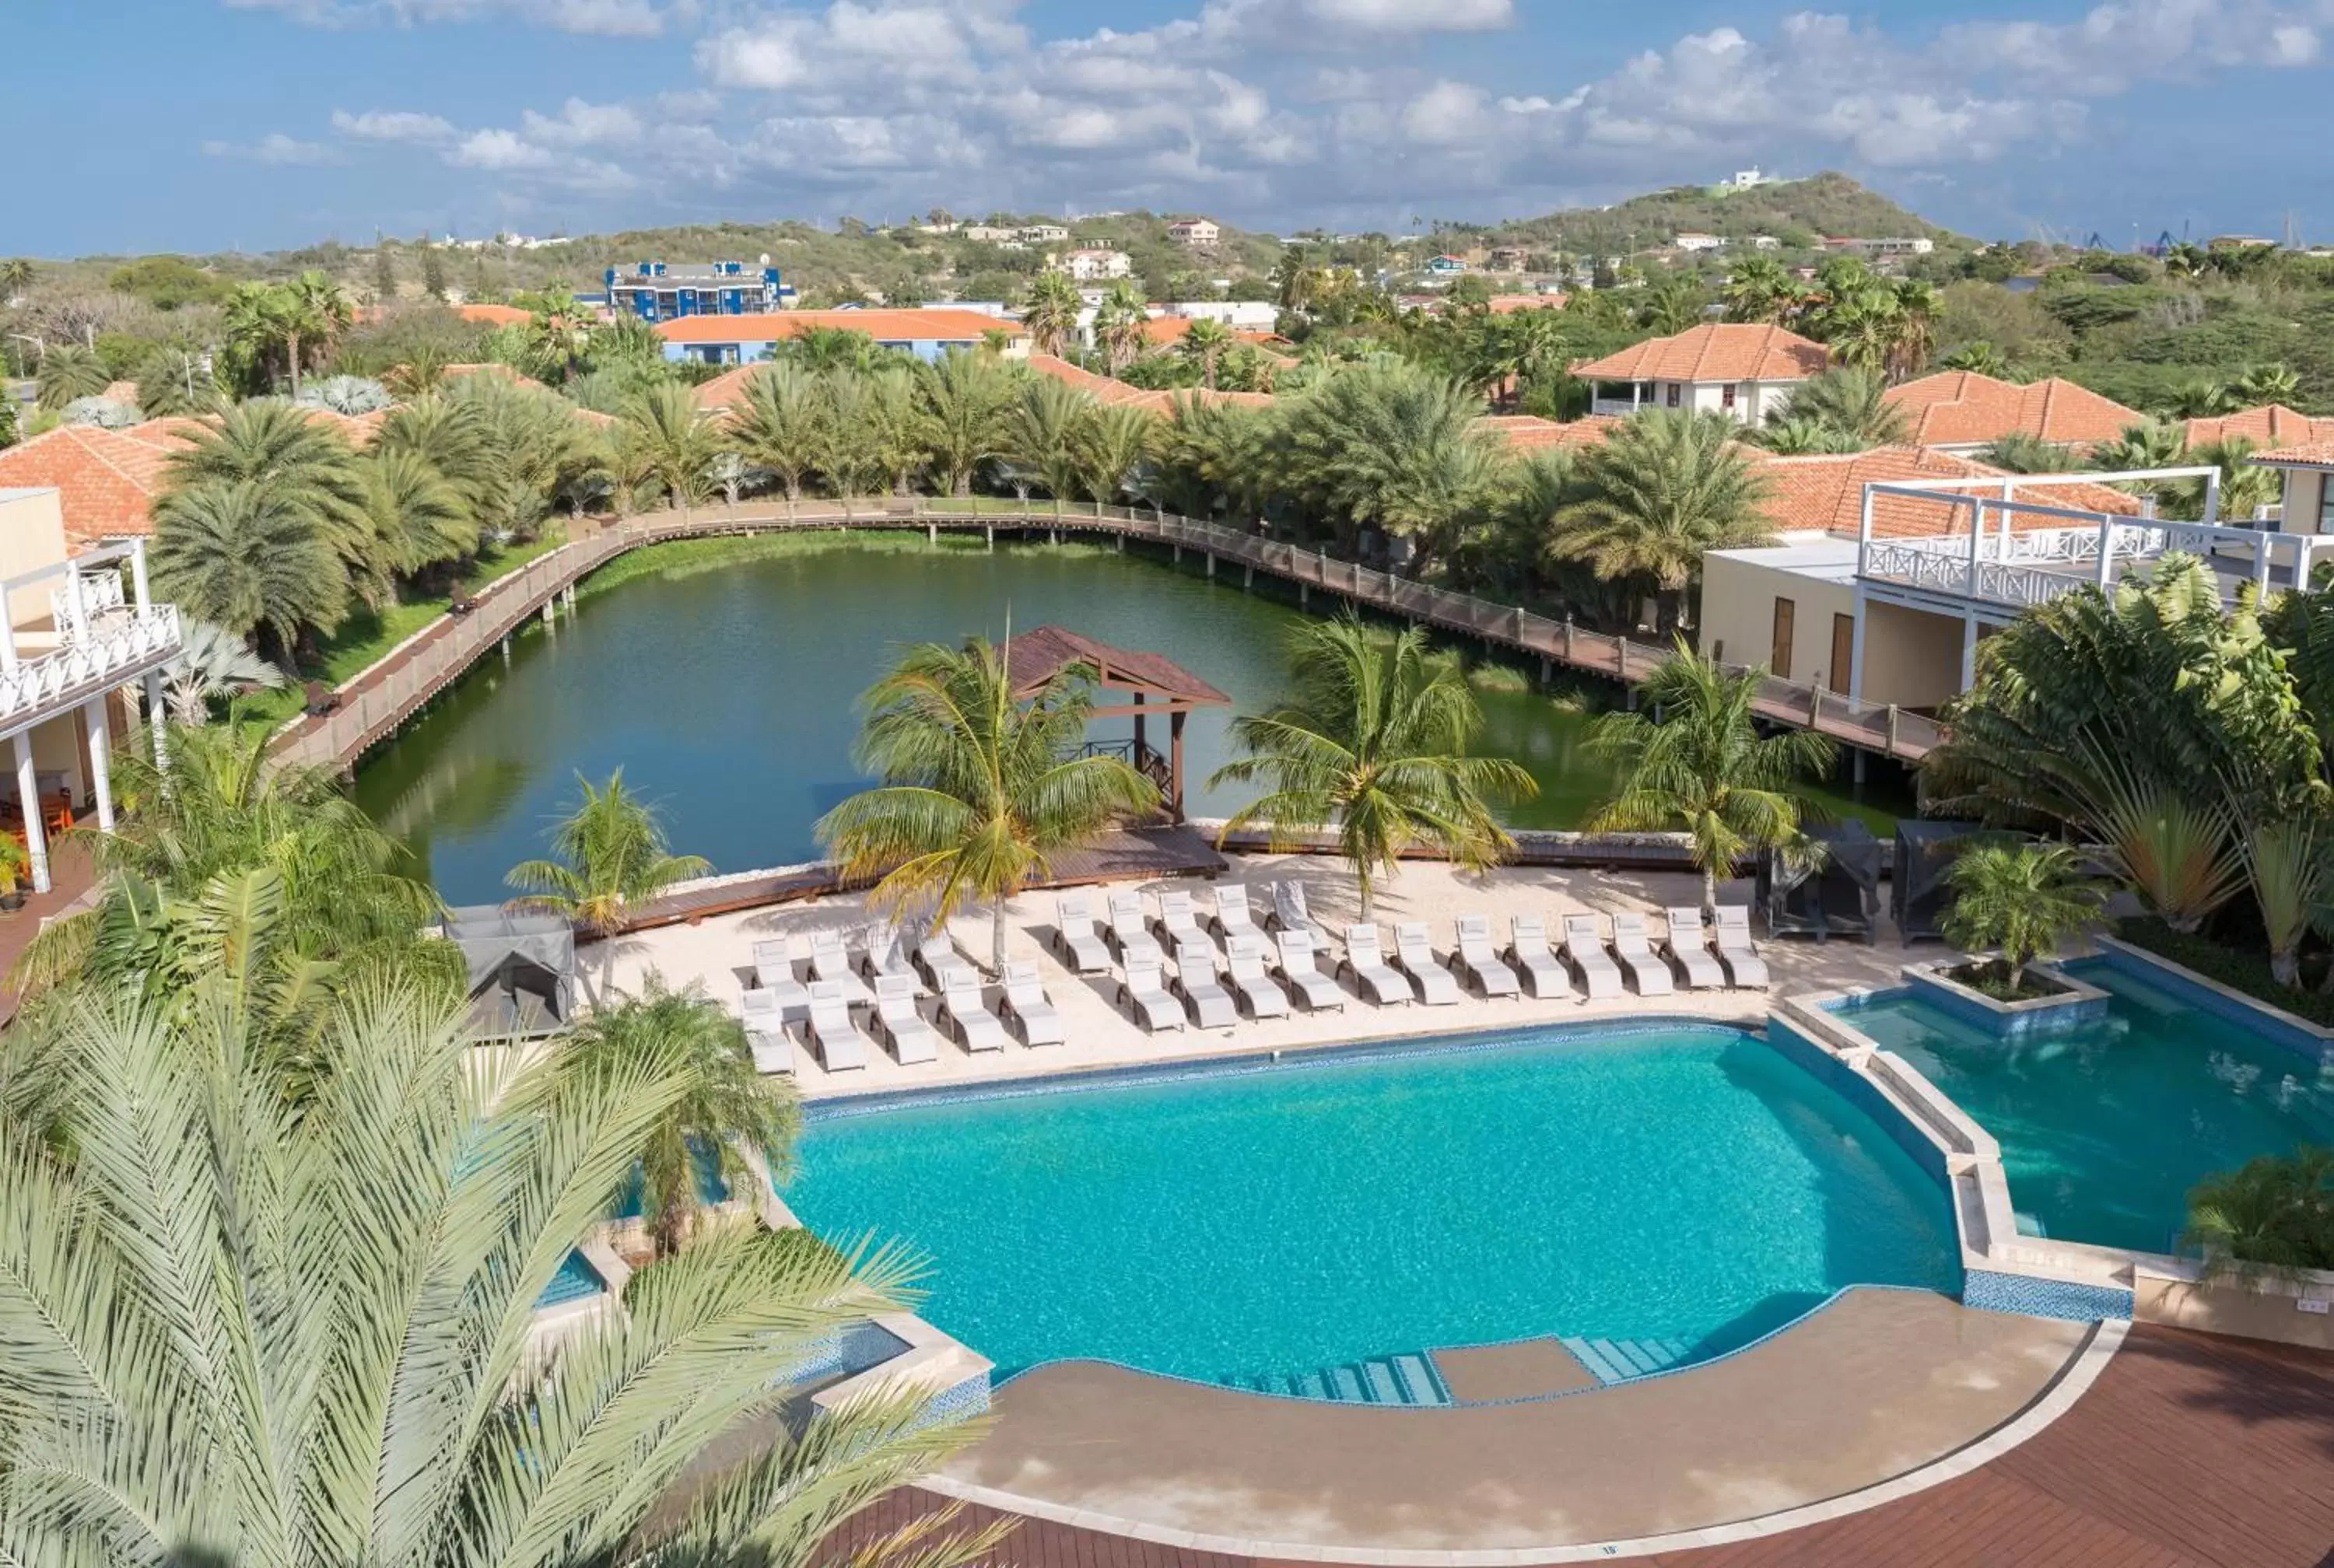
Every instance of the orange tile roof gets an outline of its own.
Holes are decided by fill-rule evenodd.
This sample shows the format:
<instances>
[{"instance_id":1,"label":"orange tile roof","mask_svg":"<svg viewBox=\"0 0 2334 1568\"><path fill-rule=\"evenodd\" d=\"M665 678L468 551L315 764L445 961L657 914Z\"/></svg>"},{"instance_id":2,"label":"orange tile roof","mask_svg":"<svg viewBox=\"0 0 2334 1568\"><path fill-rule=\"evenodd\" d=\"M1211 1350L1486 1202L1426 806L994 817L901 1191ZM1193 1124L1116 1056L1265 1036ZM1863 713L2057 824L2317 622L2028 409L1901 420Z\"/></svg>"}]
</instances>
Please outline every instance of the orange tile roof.
<instances>
[{"instance_id":1,"label":"orange tile roof","mask_svg":"<svg viewBox=\"0 0 2334 1568\"><path fill-rule=\"evenodd\" d=\"M796 311L770 313L688 317L657 325L655 330L665 341L682 343L776 341L824 327L859 332L882 341L927 341L979 342L989 332L1000 331L1013 337L1027 337L1027 329L1018 322L968 311L933 308Z\"/></svg>"},{"instance_id":2,"label":"orange tile roof","mask_svg":"<svg viewBox=\"0 0 2334 1568\"><path fill-rule=\"evenodd\" d=\"M107 399L122 404L133 409L139 407L139 389L136 381L124 380L110 382L101 395Z\"/></svg>"},{"instance_id":3,"label":"orange tile roof","mask_svg":"<svg viewBox=\"0 0 2334 1568\"><path fill-rule=\"evenodd\" d=\"M1494 314L1505 314L1529 309L1557 309L1565 306L1568 296L1562 293L1494 295L1489 302L1489 311Z\"/></svg>"},{"instance_id":4,"label":"orange tile roof","mask_svg":"<svg viewBox=\"0 0 2334 1568\"><path fill-rule=\"evenodd\" d=\"M1804 380L1828 368L1829 355L1825 346L1778 326L1741 323L1709 323L1670 337L1652 339L1599 360L1573 365L1571 373L1585 380L1672 381L1702 383L1748 380L1783 381Z\"/></svg>"},{"instance_id":5,"label":"orange tile roof","mask_svg":"<svg viewBox=\"0 0 2334 1568\"><path fill-rule=\"evenodd\" d=\"M2248 460L2256 464L2270 466L2290 466L2317 467L2334 467L2334 438L2304 443L2256 453Z\"/></svg>"},{"instance_id":6,"label":"orange tile roof","mask_svg":"<svg viewBox=\"0 0 2334 1568\"><path fill-rule=\"evenodd\" d=\"M1776 533L1825 532L1854 537L1860 534L1865 485L1991 476L2006 471L1944 451L1907 446L1889 446L1853 454L1787 457L1750 452L1756 470L1767 480L1769 493L1762 508ZM1891 495L1875 497L1875 535L1897 537L1949 532L1967 514L1947 504ZM2137 515L2138 498L2096 484L2064 484L2019 491L2020 498L2074 509ZM2019 518L2020 527L2062 525L2043 518Z\"/></svg>"},{"instance_id":7,"label":"orange tile roof","mask_svg":"<svg viewBox=\"0 0 2334 1568\"><path fill-rule=\"evenodd\" d=\"M1969 371L1946 371L1910 381L1889 390L1886 400L1905 412L1912 424L1909 440L1921 446L1980 446L2015 433L2061 444L2090 444L2117 439L2127 427L2145 421L2145 416L2073 382L2053 378L2021 385Z\"/></svg>"},{"instance_id":8,"label":"orange tile roof","mask_svg":"<svg viewBox=\"0 0 2334 1568\"><path fill-rule=\"evenodd\" d=\"M1025 361L1030 369L1091 394L1105 404L1134 404L1164 408L1164 403L1153 405L1149 399L1165 398L1166 394L1151 392L1085 369L1056 355L1033 352Z\"/></svg>"},{"instance_id":9,"label":"orange tile roof","mask_svg":"<svg viewBox=\"0 0 2334 1568\"><path fill-rule=\"evenodd\" d=\"M89 548L104 539L152 534L151 505L160 491L167 454L161 447L95 427L72 425L60 427L0 452L0 488L53 487L60 491L60 506L70 547Z\"/></svg>"},{"instance_id":10,"label":"orange tile roof","mask_svg":"<svg viewBox=\"0 0 2334 1568\"><path fill-rule=\"evenodd\" d=\"M740 365L699 385L694 391L694 399L700 409L715 412L724 411L743 404L747 385L753 376L767 367L764 361Z\"/></svg>"},{"instance_id":11,"label":"orange tile roof","mask_svg":"<svg viewBox=\"0 0 2334 1568\"><path fill-rule=\"evenodd\" d=\"M462 320L474 323L498 326L523 323L532 320L530 312L517 307L494 303L467 303L455 307Z\"/></svg>"},{"instance_id":12,"label":"orange tile roof","mask_svg":"<svg viewBox=\"0 0 2334 1568\"><path fill-rule=\"evenodd\" d=\"M1475 428L1502 436L1512 451L1526 453L1554 447L1570 447L1600 444L1623 419L1611 416L1593 416L1572 421L1558 422L1530 415L1497 415L1480 418Z\"/></svg>"},{"instance_id":13,"label":"orange tile roof","mask_svg":"<svg viewBox=\"0 0 2334 1568\"><path fill-rule=\"evenodd\" d=\"M2189 418L2185 423L2187 442L2192 447L2234 438L2248 439L2262 447L2279 447L2334 441L2334 418L2312 418L2277 403L2241 410L2222 416Z\"/></svg>"}]
</instances>

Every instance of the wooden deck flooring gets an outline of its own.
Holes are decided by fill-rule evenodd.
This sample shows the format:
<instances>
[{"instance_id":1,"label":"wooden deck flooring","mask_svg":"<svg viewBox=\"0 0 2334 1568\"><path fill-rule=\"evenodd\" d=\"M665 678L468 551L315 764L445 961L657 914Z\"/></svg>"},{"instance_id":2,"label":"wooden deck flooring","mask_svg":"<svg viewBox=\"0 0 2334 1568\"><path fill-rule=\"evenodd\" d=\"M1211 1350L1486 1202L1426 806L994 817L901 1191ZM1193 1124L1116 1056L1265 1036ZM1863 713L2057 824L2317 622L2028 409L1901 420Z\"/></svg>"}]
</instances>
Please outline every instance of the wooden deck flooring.
<instances>
[{"instance_id":1,"label":"wooden deck flooring","mask_svg":"<svg viewBox=\"0 0 2334 1568\"><path fill-rule=\"evenodd\" d=\"M1635 1559L1660 1568L2334 1568L2334 1356L2138 1325L2089 1393L2042 1433L1980 1470L1907 1498L1829 1523L1733 1545ZM1193 1552L1035 1520L1023 1522L997 1555L1016 1568L1278 1568L1253 1559ZM903 1489L853 1520L834 1543L837 1555L946 1504L934 1494ZM964 1518L979 1525L999 1515L974 1506Z\"/></svg>"}]
</instances>

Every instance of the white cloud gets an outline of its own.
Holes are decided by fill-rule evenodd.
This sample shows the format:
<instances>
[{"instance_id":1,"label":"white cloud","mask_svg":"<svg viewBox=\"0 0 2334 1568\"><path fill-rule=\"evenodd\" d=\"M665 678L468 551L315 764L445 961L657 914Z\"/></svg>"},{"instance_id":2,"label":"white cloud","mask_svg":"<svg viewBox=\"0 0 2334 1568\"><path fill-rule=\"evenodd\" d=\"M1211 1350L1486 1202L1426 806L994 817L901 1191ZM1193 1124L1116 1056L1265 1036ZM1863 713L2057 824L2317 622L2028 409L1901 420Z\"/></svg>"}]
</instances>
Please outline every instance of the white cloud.
<instances>
[{"instance_id":1,"label":"white cloud","mask_svg":"<svg viewBox=\"0 0 2334 1568\"><path fill-rule=\"evenodd\" d=\"M333 128L345 136L365 140L431 143L450 140L456 134L455 126L439 116L412 111L368 111L357 113L336 110L332 116Z\"/></svg>"},{"instance_id":2,"label":"white cloud","mask_svg":"<svg viewBox=\"0 0 2334 1568\"><path fill-rule=\"evenodd\" d=\"M509 130L485 130L467 136L449 156L449 160L459 165L499 172L550 168L556 160L548 149L526 141Z\"/></svg>"},{"instance_id":3,"label":"white cloud","mask_svg":"<svg viewBox=\"0 0 2334 1568\"><path fill-rule=\"evenodd\" d=\"M676 0L663 8L653 0L225 0L231 8L274 10L312 25L345 26L383 23L406 26L504 16L570 33L612 36L642 36L661 34L669 19L685 20L696 14L696 0Z\"/></svg>"},{"instance_id":4,"label":"white cloud","mask_svg":"<svg viewBox=\"0 0 2334 1568\"><path fill-rule=\"evenodd\" d=\"M298 139L282 132L272 132L251 144L240 144L220 140L206 140L200 149L208 157L243 159L275 166L291 167L324 165L339 161L339 155L328 145Z\"/></svg>"}]
</instances>

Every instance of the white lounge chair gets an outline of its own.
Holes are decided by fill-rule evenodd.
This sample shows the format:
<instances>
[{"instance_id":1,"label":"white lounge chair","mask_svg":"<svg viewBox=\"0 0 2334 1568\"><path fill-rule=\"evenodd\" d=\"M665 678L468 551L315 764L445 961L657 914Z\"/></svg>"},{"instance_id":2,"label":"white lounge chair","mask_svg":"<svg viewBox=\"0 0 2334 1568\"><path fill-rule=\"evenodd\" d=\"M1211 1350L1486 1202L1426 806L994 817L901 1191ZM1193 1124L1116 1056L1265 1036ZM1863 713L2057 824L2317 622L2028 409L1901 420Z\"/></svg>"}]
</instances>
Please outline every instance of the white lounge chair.
<instances>
[{"instance_id":1,"label":"white lounge chair","mask_svg":"<svg viewBox=\"0 0 2334 1568\"><path fill-rule=\"evenodd\" d=\"M794 1040L787 1031L782 1005L774 992L759 986L741 993L740 1012L752 1059L757 1072L765 1075L793 1074L796 1069ZM804 998L804 1016L807 1016L807 993Z\"/></svg>"},{"instance_id":2,"label":"white lounge chair","mask_svg":"<svg viewBox=\"0 0 2334 1568\"><path fill-rule=\"evenodd\" d=\"M1414 982L1424 1003L1429 1005L1456 1005L1462 997L1456 977L1432 955L1427 925L1423 922L1409 922L1397 925L1395 963Z\"/></svg>"},{"instance_id":3,"label":"white lounge chair","mask_svg":"<svg viewBox=\"0 0 2334 1568\"><path fill-rule=\"evenodd\" d=\"M1303 931L1312 937L1317 950L1327 951L1330 945L1328 932L1311 916L1304 883L1292 880L1284 880L1272 884L1273 922L1278 931Z\"/></svg>"},{"instance_id":4,"label":"white lounge chair","mask_svg":"<svg viewBox=\"0 0 2334 1568\"><path fill-rule=\"evenodd\" d=\"M1172 889L1158 895L1159 914L1156 924L1162 944L1172 950L1191 941L1208 946L1209 939L1200 921L1191 892Z\"/></svg>"},{"instance_id":5,"label":"white lounge chair","mask_svg":"<svg viewBox=\"0 0 2334 1568\"><path fill-rule=\"evenodd\" d=\"M1457 946L1454 963L1488 999L1494 996L1521 996L1521 984L1516 972L1494 954L1489 916L1481 915L1461 916L1456 923Z\"/></svg>"},{"instance_id":6,"label":"white lounge chair","mask_svg":"<svg viewBox=\"0 0 2334 1568\"><path fill-rule=\"evenodd\" d=\"M1263 938L1264 932L1255 922L1248 887L1240 883L1221 883L1212 890L1212 908L1209 919L1214 929L1225 941L1228 948L1234 939L1244 937Z\"/></svg>"},{"instance_id":7,"label":"white lounge chair","mask_svg":"<svg viewBox=\"0 0 2334 1568\"><path fill-rule=\"evenodd\" d=\"M1721 905L1715 909L1712 923L1715 950L1735 988L1765 989L1771 984L1767 965L1758 953L1750 934L1749 907L1742 905Z\"/></svg>"},{"instance_id":8,"label":"white lounge chair","mask_svg":"<svg viewBox=\"0 0 2334 1568\"><path fill-rule=\"evenodd\" d=\"M1537 999L1567 998L1572 994L1569 970L1550 948L1543 917L1519 914L1511 920L1511 941L1505 956L1520 974L1528 994Z\"/></svg>"},{"instance_id":9,"label":"white lounge chair","mask_svg":"<svg viewBox=\"0 0 2334 1568\"><path fill-rule=\"evenodd\" d=\"M1186 940L1176 947L1176 975L1172 989L1189 1006L1193 1021L1201 1028L1229 1028L1238 1023L1238 1011L1230 994L1220 985L1215 949L1202 941Z\"/></svg>"},{"instance_id":10,"label":"white lounge chair","mask_svg":"<svg viewBox=\"0 0 2334 1568\"><path fill-rule=\"evenodd\" d=\"M1165 953L1148 930L1141 893L1126 890L1108 895L1108 933L1122 965L1143 964L1163 968Z\"/></svg>"},{"instance_id":11,"label":"white lounge chair","mask_svg":"<svg viewBox=\"0 0 2334 1568\"><path fill-rule=\"evenodd\" d=\"M1347 996L1330 975L1321 971L1318 963L1318 951L1310 934L1299 931L1282 931L1276 936L1278 971L1307 1012L1334 1009L1342 1013Z\"/></svg>"},{"instance_id":12,"label":"white lounge chair","mask_svg":"<svg viewBox=\"0 0 2334 1568\"><path fill-rule=\"evenodd\" d=\"M1668 909L1665 951L1681 971L1689 989L1722 989L1726 983L1724 970L1710 948L1710 933L1700 908L1686 907Z\"/></svg>"},{"instance_id":13,"label":"white lounge chair","mask_svg":"<svg viewBox=\"0 0 2334 1568\"><path fill-rule=\"evenodd\" d=\"M873 1053L873 1043L853 1019L844 990L838 983L819 980L810 986L809 1036L825 1069L830 1073L864 1069Z\"/></svg>"},{"instance_id":14,"label":"white lounge chair","mask_svg":"<svg viewBox=\"0 0 2334 1568\"><path fill-rule=\"evenodd\" d=\"M1126 969L1125 976L1118 988L1117 1000L1130 1009L1148 1034L1168 1029L1182 1030L1188 1024L1181 1005L1162 987L1160 966L1140 958Z\"/></svg>"},{"instance_id":15,"label":"white lounge chair","mask_svg":"<svg viewBox=\"0 0 2334 1568\"><path fill-rule=\"evenodd\" d=\"M873 994L854 971L849 957L844 935L841 930L829 929L812 932L810 938L810 962L814 980L838 986L847 1005L872 1005Z\"/></svg>"},{"instance_id":16,"label":"white lounge chair","mask_svg":"<svg viewBox=\"0 0 2334 1568\"><path fill-rule=\"evenodd\" d=\"M1346 957L1339 970L1340 974L1350 972L1365 999L1379 1006L1413 1004L1419 999L1410 980L1385 964L1380 950L1379 933L1374 924L1358 924L1349 928L1346 943Z\"/></svg>"},{"instance_id":17,"label":"white lounge chair","mask_svg":"<svg viewBox=\"0 0 2334 1568\"><path fill-rule=\"evenodd\" d=\"M1668 996L1675 993L1674 976L1667 962L1654 950L1644 916L1634 914L1615 914L1612 919L1612 949L1634 981L1641 996Z\"/></svg>"},{"instance_id":18,"label":"white lounge chair","mask_svg":"<svg viewBox=\"0 0 2334 1568\"><path fill-rule=\"evenodd\" d=\"M964 975L951 975L941 994L940 1016L967 1052L1001 1051L1009 1038L1001 1022L988 1009L979 985L968 970Z\"/></svg>"},{"instance_id":19,"label":"white lounge chair","mask_svg":"<svg viewBox=\"0 0 2334 1568\"><path fill-rule=\"evenodd\" d=\"M1597 919L1595 915L1573 915L1564 918L1564 951L1590 1001L1622 996L1625 987L1621 970L1606 950Z\"/></svg>"},{"instance_id":20,"label":"white lounge chair","mask_svg":"<svg viewBox=\"0 0 2334 1568\"><path fill-rule=\"evenodd\" d=\"M906 977L921 995L923 988L917 968L910 958L905 937L897 926L887 921L870 925L864 935L864 948L860 962L861 971L872 986L886 976Z\"/></svg>"},{"instance_id":21,"label":"white lounge chair","mask_svg":"<svg viewBox=\"0 0 2334 1568\"><path fill-rule=\"evenodd\" d=\"M1065 1044L1066 1036L1060 1016L1044 990L1036 964L1020 962L1007 964L1003 978L1003 996L998 1011L1001 1018L1018 1028L1025 1047Z\"/></svg>"},{"instance_id":22,"label":"white lounge chair","mask_svg":"<svg viewBox=\"0 0 2334 1568\"><path fill-rule=\"evenodd\" d=\"M926 937L918 948L915 957L916 967L926 981L930 990L935 993L944 990L952 980L979 985L979 974L960 954L945 930L939 930Z\"/></svg>"},{"instance_id":23,"label":"white lounge chair","mask_svg":"<svg viewBox=\"0 0 2334 1568\"><path fill-rule=\"evenodd\" d=\"M783 939L757 942L752 949L757 987L776 998L784 1023L808 1019L809 992L797 977L786 944Z\"/></svg>"},{"instance_id":24,"label":"white lounge chair","mask_svg":"<svg viewBox=\"0 0 2334 1568\"><path fill-rule=\"evenodd\" d=\"M1232 938L1228 957L1229 985L1236 998L1252 1019L1288 1016L1291 1011L1288 996L1268 973L1268 951L1260 936L1249 935Z\"/></svg>"},{"instance_id":25,"label":"white lounge chair","mask_svg":"<svg viewBox=\"0 0 2334 1568\"><path fill-rule=\"evenodd\" d=\"M889 1042L894 1057L902 1066L934 1063L938 1058L938 1035L917 1009L918 982L911 975L886 975L875 980L875 1018L879 1031Z\"/></svg>"},{"instance_id":26,"label":"white lounge chair","mask_svg":"<svg viewBox=\"0 0 2334 1568\"><path fill-rule=\"evenodd\" d=\"M1063 895L1056 900L1055 951L1075 974L1106 974L1111 967L1110 952L1097 929L1092 896L1082 892Z\"/></svg>"}]
</instances>

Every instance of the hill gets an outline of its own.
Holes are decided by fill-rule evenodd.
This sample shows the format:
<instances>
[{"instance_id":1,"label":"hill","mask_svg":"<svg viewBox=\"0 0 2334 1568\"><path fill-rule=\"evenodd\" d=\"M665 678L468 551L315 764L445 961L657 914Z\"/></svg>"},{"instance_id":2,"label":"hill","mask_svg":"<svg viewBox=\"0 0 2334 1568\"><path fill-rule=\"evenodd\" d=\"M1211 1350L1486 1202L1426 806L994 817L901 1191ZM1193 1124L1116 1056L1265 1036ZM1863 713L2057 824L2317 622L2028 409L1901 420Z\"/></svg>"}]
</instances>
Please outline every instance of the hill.
<instances>
[{"instance_id":1,"label":"hill","mask_svg":"<svg viewBox=\"0 0 2334 1568\"><path fill-rule=\"evenodd\" d=\"M1837 172L1824 172L1804 179L1768 183L1735 191L1722 188L1679 187L1636 197L1609 207L1572 209L1504 224L1493 230L1494 242L1562 248L1572 252L1616 255L1664 242L1681 231L1713 234L1732 240L1770 234L1789 249L1810 249L1821 237L1930 237L1942 248L1968 246L1968 239L1929 223L1891 199Z\"/></svg>"}]
</instances>

